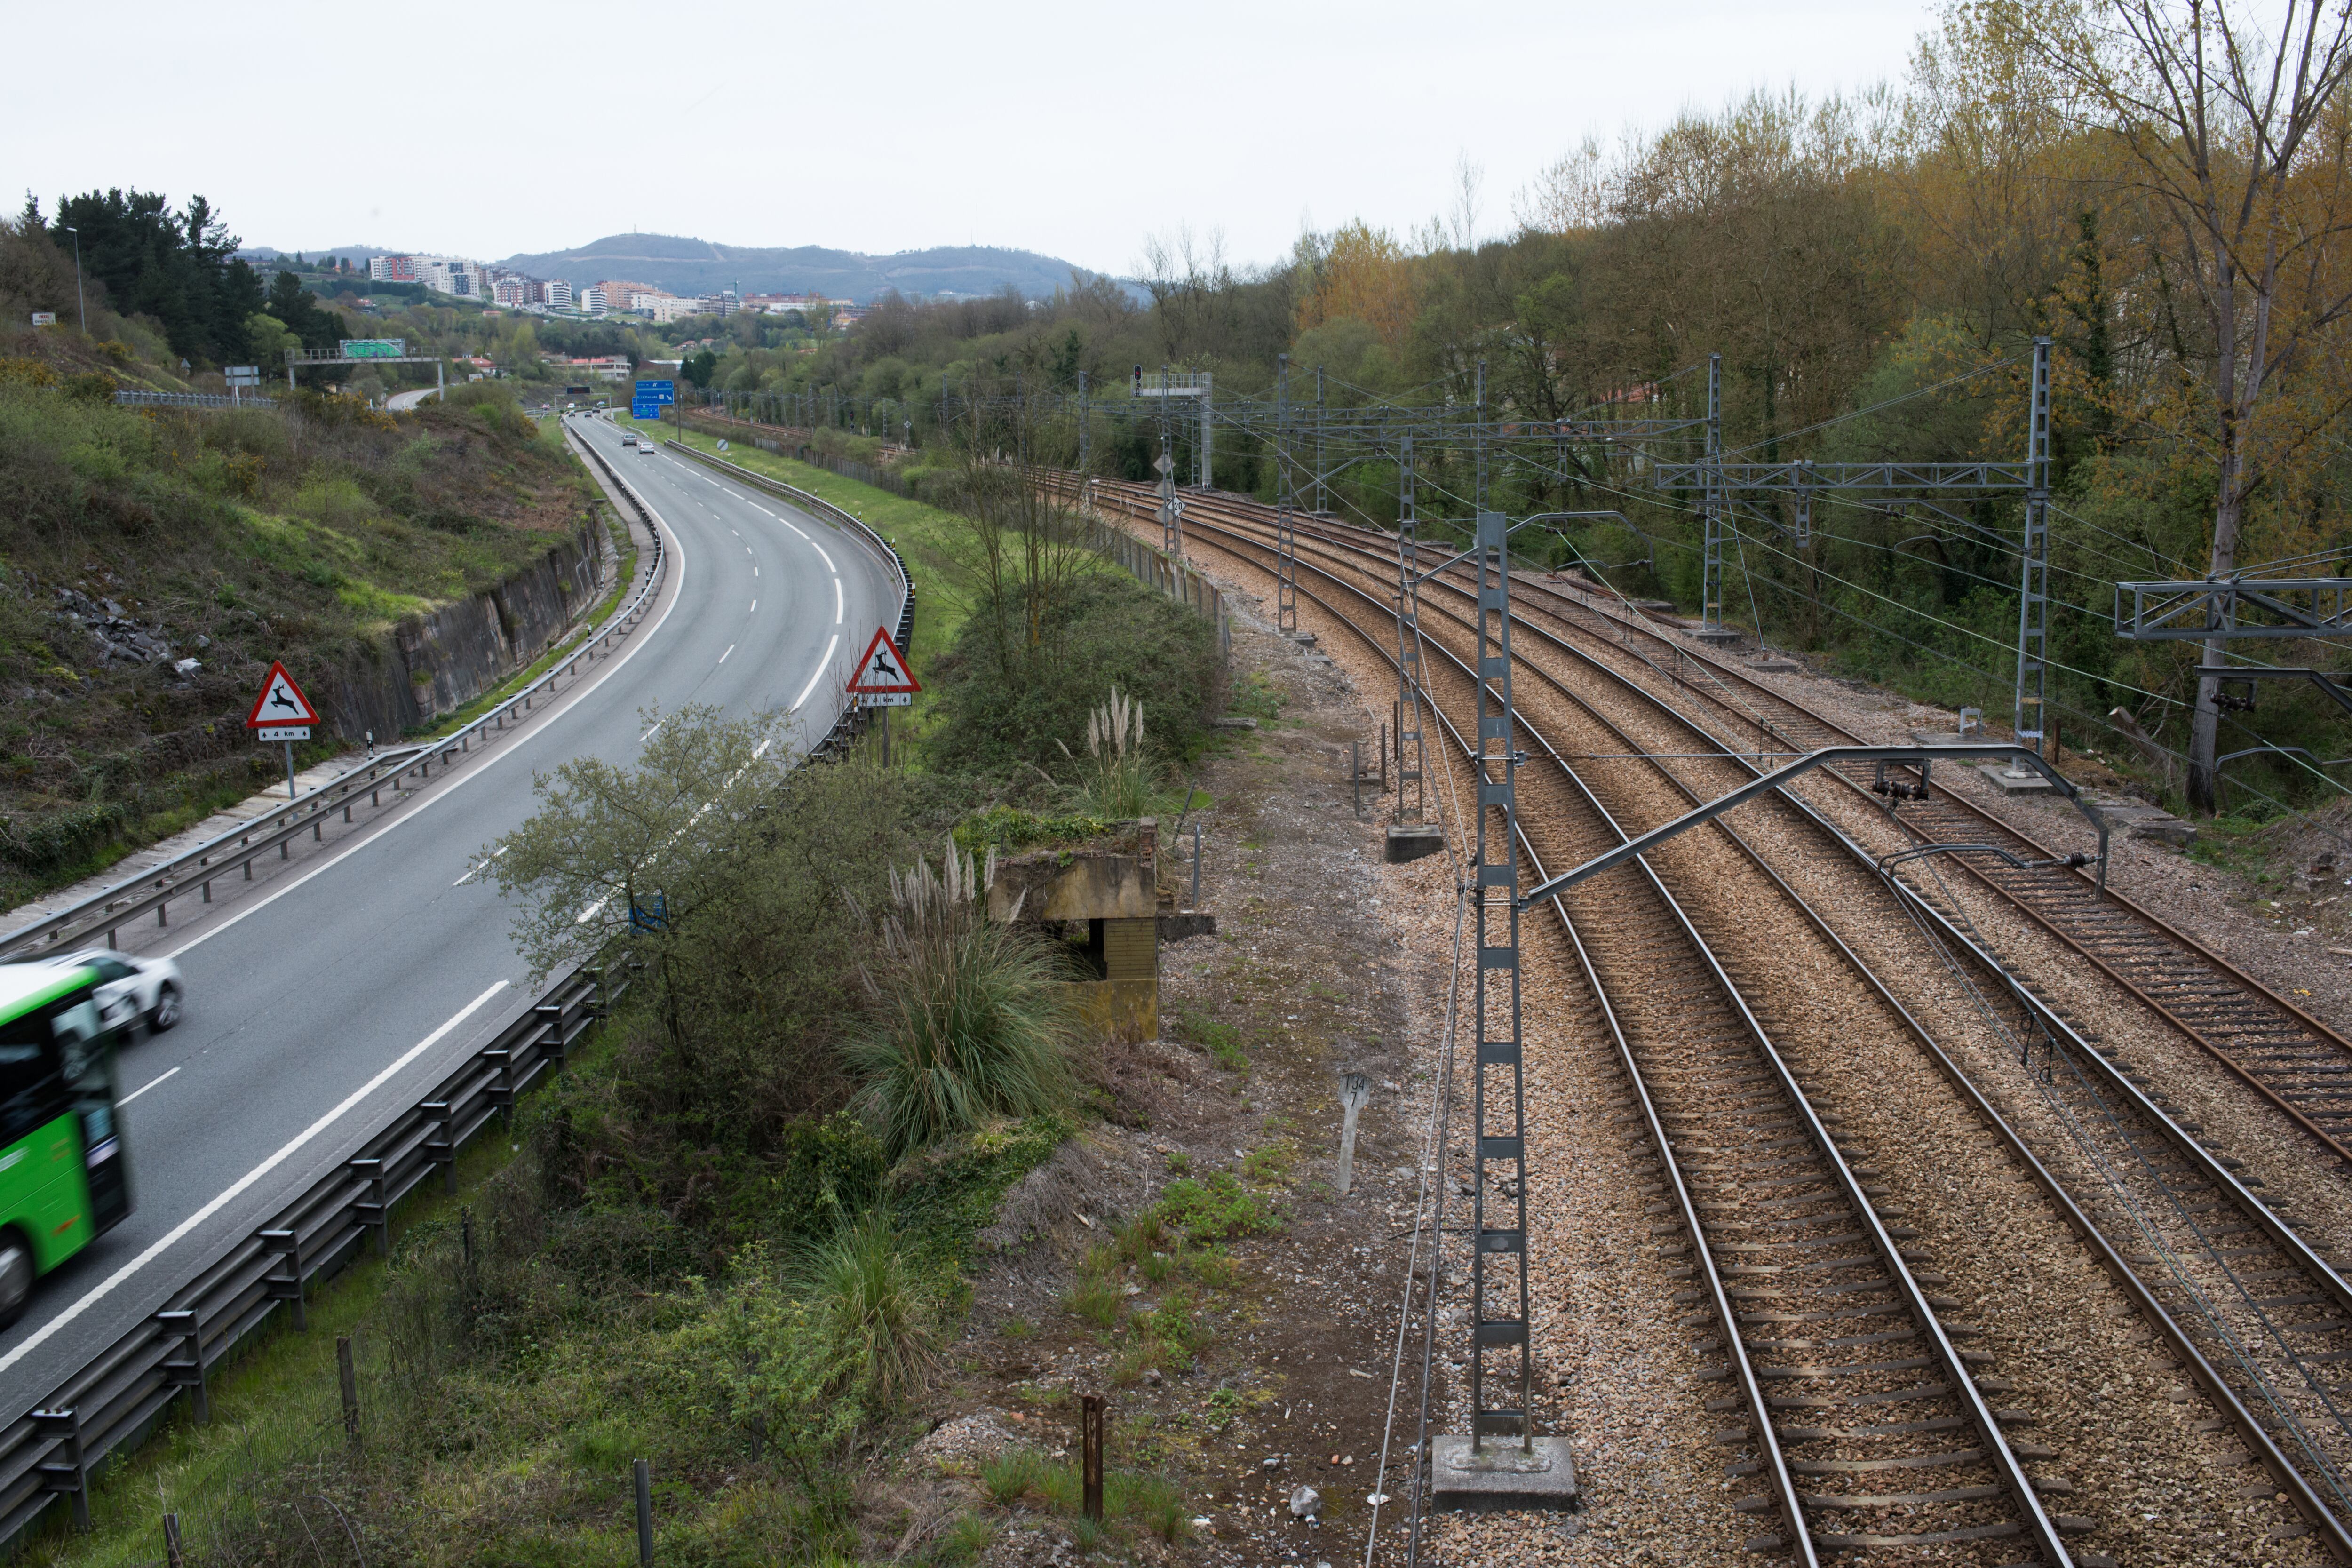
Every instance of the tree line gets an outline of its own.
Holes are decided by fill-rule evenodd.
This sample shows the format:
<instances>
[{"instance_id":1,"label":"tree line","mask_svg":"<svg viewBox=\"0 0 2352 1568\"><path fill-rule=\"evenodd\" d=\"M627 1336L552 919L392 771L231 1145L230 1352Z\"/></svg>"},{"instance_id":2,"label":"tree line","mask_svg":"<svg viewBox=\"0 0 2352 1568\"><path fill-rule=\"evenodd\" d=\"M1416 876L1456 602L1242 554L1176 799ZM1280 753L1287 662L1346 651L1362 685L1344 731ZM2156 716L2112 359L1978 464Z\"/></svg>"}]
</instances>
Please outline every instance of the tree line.
<instances>
[{"instance_id":1,"label":"tree line","mask_svg":"<svg viewBox=\"0 0 2352 1568\"><path fill-rule=\"evenodd\" d=\"M2288 574L2352 571L2342 416L2352 390L2345 351L2352 289L2346 76L2352 64L2352 10L2299 0L2255 25L2238 5L2139 0L1953 0L1918 44L1903 82L1828 100L1767 92L1610 144L1588 138L1514 196L1509 233L1481 233L1472 168L1452 214L1403 235L1360 221L1307 236L1273 265L1235 266L1213 240L1179 231L1147 245L1139 290L1082 277L1048 300L884 301L837 338L768 348L738 343L699 371L717 393L921 444L959 387L1118 387L1135 365L1206 370L1236 395L1267 391L1286 353L1298 379L1319 367L1330 405L1467 403L1480 374L1498 419L1703 412L1706 357L1721 355L1726 445L1736 460L2021 458L2033 340L2053 341L2053 694L2063 724L2085 738L2118 710L2162 747L2185 754L2188 795L2209 810L2332 793L2319 768L2284 753L2240 760L2222 781L2214 756L2264 742L2332 758L2352 748L2325 699L2263 692L2257 715L2232 715L2195 671L2230 657L2223 644L2120 642L2109 623L2116 580L2194 577L2277 562ZM1785 500L1748 498L1739 513L1726 608L1769 637L1934 700L2003 709L2013 658L2021 501L2011 495L1823 496L1801 533ZM1631 463L1571 453L1499 475L1492 500L1512 510L1616 509L1626 519L1570 532L1550 546L1633 589L1696 603L1700 527L1693 500L1648 489ZM1380 523L1395 520L1394 468L1368 461L1331 482L1337 506ZM1249 439L1220 440L1216 483L1271 496L1274 467ZM1149 454L1142 440L1096 445L1097 466L1141 479ZM2268 643L2272 662L2326 664L2324 647Z\"/></svg>"}]
</instances>

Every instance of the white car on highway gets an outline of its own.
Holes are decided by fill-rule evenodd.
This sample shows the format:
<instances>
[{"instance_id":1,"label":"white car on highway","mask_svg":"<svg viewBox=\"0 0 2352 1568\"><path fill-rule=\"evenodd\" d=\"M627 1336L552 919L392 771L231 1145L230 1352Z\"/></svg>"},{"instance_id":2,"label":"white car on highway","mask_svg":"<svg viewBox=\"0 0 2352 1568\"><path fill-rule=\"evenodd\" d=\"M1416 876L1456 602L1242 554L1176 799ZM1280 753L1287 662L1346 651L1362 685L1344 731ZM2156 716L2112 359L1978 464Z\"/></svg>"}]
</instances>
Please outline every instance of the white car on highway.
<instances>
[{"instance_id":1,"label":"white car on highway","mask_svg":"<svg viewBox=\"0 0 2352 1568\"><path fill-rule=\"evenodd\" d=\"M184 989L180 971L172 959L140 957L99 947L58 954L45 954L29 962L90 968L100 977L97 994L102 1012L110 1023L134 1016L152 1033L161 1033L174 1027L184 1015Z\"/></svg>"}]
</instances>

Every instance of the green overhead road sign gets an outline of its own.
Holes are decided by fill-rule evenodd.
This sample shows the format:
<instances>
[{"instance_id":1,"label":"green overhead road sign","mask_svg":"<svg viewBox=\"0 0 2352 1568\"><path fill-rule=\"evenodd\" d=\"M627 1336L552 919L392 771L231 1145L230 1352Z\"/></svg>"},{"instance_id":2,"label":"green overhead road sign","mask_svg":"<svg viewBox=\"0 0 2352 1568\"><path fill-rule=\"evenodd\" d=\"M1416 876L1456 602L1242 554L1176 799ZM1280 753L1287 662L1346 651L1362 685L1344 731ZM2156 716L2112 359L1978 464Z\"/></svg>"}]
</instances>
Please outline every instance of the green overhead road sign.
<instances>
[{"instance_id":1,"label":"green overhead road sign","mask_svg":"<svg viewBox=\"0 0 2352 1568\"><path fill-rule=\"evenodd\" d=\"M376 339L373 340L341 340L341 355L349 359L397 359L405 355L404 339Z\"/></svg>"}]
</instances>

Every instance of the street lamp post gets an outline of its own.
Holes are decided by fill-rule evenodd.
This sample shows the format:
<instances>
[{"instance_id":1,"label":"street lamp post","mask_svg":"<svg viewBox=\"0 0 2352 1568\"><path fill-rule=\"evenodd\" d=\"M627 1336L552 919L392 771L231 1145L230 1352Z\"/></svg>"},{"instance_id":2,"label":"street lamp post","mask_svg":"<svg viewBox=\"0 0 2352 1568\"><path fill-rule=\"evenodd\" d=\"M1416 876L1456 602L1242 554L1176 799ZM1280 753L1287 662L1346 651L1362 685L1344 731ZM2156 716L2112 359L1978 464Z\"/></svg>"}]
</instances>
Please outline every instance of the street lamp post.
<instances>
[{"instance_id":1,"label":"street lamp post","mask_svg":"<svg viewBox=\"0 0 2352 1568\"><path fill-rule=\"evenodd\" d=\"M77 226L59 225L75 236L74 244L77 272L77 287L78 307L81 331L87 337L87 321L86 298L83 286L81 262L79 247L79 230Z\"/></svg>"}]
</instances>

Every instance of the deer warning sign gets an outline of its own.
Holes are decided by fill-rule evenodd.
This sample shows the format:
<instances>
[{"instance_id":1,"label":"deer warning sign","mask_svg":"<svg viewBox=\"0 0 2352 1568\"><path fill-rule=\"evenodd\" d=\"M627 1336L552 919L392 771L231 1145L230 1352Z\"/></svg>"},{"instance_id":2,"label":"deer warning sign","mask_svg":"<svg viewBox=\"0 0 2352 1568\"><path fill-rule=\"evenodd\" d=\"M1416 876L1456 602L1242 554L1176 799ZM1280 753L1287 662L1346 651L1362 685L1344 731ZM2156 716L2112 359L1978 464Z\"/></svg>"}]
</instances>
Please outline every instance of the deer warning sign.
<instances>
[{"instance_id":1,"label":"deer warning sign","mask_svg":"<svg viewBox=\"0 0 2352 1568\"><path fill-rule=\"evenodd\" d=\"M865 707L910 706L912 695L921 689L886 627L877 627L846 689Z\"/></svg>"},{"instance_id":2,"label":"deer warning sign","mask_svg":"<svg viewBox=\"0 0 2352 1568\"><path fill-rule=\"evenodd\" d=\"M316 711L280 662L274 661L262 690L245 722L264 742L308 739L310 726L320 721Z\"/></svg>"}]
</instances>

